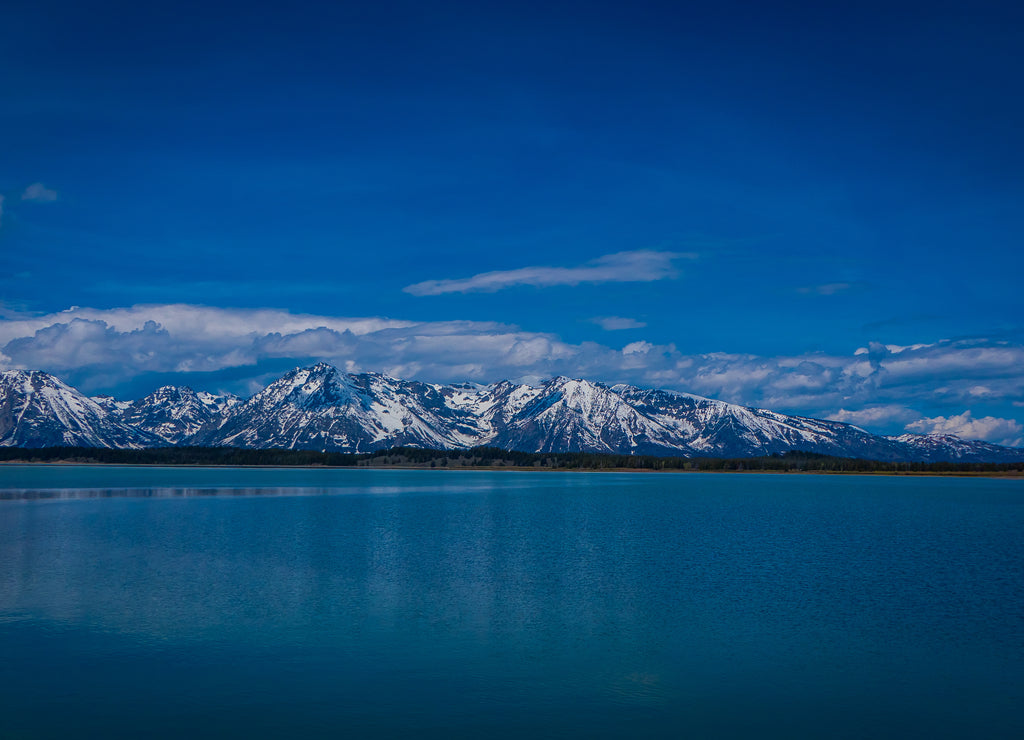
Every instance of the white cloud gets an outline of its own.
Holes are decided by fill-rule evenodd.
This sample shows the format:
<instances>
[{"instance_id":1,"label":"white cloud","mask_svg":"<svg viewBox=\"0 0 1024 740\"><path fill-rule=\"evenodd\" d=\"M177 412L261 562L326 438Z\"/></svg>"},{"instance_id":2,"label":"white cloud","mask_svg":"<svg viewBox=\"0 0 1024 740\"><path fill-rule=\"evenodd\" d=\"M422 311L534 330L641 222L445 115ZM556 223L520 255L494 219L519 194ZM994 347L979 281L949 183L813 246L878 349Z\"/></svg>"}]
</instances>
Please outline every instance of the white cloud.
<instances>
[{"instance_id":1,"label":"white cloud","mask_svg":"<svg viewBox=\"0 0 1024 740\"><path fill-rule=\"evenodd\" d=\"M638 354L649 354L655 347L651 343L644 341L638 341L626 345L622 350L623 355Z\"/></svg>"},{"instance_id":2,"label":"white cloud","mask_svg":"<svg viewBox=\"0 0 1024 740\"><path fill-rule=\"evenodd\" d=\"M51 202L57 200L58 195L56 191L47 187L42 183L38 182L30 185L23 191L21 198L23 201L40 202Z\"/></svg>"},{"instance_id":3,"label":"white cloud","mask_svg":"<svg viewBox=\"0 0 1024 740\"><path fill-rule=\"evenodd\" d=\"M919 417L917 413L905 406L896 404L879 406L871 406L855 410L842 409L825 417L831 420L862 426L876 426L889 424L895 422L904 422Z\"/></svg>"},{"instance_id":4,"label":"white cloud","mask_svg":"<svg viewBox=\"0 0 1024 740\"><path fill-rule=\"evenodd\" d=\"M672 261L683 258L695 258L694 254L646 250L637 250L606 255L576 267L532 266L510 270L481 273L465 279L430 280L407 286L404 291L417 296L438 295L449 293L492 292L515 286L527 285L537 287L565 285L575 286L584 283L635 282L645 282L677 277L678 272Z\"/></svg>"},{"instance_id":5,"label":"white cloud","mask_svg":"<svg viewBox=\"0 0 1024 740\"><path fill-rule=\"evenodd\" d=\"M206 342L235 341L272 333L289 334L317 327L323 327L341 332L348 331L357 336L389 329L409 327L419 323L376 317L346 318L291 313L287 311L274 309L232 309L183 304L143 304L130 307L100 310L75 306L61 312L34 317L23 317L16 321L0 322L0 346L18 337L24 337L46 327L79 319L90 321L101 321L117 332L128 332L142 328L149 321L155 322L172 334L184 340ZM483 324L492 327L498 324Z\"/></svg>"},{"instance_id":6,"label":"white cloud","mask_svg":"<svg viewBox=\"0 0 1024 740\"><path fill-rule=\"evenodd\" d=\"M551 335L526 332L494 322L411 322L377 317L349 318L293 314L277 310L227 309L185 305L145 305L111 310L76 308L46 316L0 321L0 346L7 358L5 366L41 369L75 377L87 390L92 376L101 377L104 384L118 383L146 372L207 372L254 365L260 360L279 358L322 359L338 365L382 371L402 377L422 377L439 380L459 380L518 376L535 367L553 367L580 354L580 345L573 348Z\"/></svg>"},{"instance_id":7,"label":"white cloud","mask_svg":"<svg viewBox=\"0 0 1024 740\"><path fill-rule=\"evenodd\" d=\"M922 419L907 424L905 430L925 434L951 434L966 439L977 439L1014 447L1024 445L1024 426L1013 419L1000 418L989 416L974 419L969 409L958 415L946 417L940 416Z\"/></svg>"},{"instance_id":8,"label":"white cloud","mask_svg":"<svg viewBox=\"0 0 1024 740\"><path fill-rule=\"evenodd\" d=\"M643 328L647 326L646 323L630 318L610 316L604 317L593 317L590 322L598 325L603 329L607 331L613 331Z\"/></svg>"}]
</instances>

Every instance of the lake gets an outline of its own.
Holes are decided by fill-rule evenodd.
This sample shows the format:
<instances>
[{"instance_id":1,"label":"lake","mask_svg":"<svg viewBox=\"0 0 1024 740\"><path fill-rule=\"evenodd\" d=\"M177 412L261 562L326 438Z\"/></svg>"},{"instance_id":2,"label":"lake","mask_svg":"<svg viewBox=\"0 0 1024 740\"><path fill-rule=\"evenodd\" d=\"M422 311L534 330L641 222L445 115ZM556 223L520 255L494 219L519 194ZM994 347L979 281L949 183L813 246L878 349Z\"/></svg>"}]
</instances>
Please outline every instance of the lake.
<instances>
[{"instance_id":1,"label":"lake","mask_svg":"<svg viewBox=\"0 0 1024 740\"><path fill-rule=\"evenodd\" d=\"M1014 480L870 476L157 468L3 465L0 479L0 737L359 737L1024 738L1024 483Z\"/></svg>"}]
</instances>

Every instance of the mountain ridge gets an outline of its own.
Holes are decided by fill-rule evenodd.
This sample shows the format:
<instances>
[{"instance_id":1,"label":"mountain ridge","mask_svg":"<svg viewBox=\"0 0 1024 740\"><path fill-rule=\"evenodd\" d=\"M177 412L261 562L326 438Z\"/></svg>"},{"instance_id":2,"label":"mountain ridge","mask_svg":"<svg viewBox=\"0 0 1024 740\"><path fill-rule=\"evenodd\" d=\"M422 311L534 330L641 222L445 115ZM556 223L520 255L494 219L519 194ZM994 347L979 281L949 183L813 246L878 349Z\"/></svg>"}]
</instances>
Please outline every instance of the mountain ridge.
<instances>
[{"instance_id":1,"label":"mountain ridge","mask_svg":"<svg viewBox=\"0 0 1024 740\"><path fill-rule=\"evenodd\" d=\"M489 385L460 384L446 385L403 380L376 373L349 374L323 362L293 369L248 399L193 391L188 387L164 386L137 401L118 401L108 396L90 398L46 372L17 370L0 373L0 446L44 447L75 444L119 448L198 445L350 452L369 452L399 446L455 450L485 445L527 452L583 452L688 457L750 457L795 451L887 461L1013 462L1024 459L1024 450L944 435L877 436L853 425L742 406L690 394L557 376L535 387L503 381Z\"/></svg>"}]
</instances>

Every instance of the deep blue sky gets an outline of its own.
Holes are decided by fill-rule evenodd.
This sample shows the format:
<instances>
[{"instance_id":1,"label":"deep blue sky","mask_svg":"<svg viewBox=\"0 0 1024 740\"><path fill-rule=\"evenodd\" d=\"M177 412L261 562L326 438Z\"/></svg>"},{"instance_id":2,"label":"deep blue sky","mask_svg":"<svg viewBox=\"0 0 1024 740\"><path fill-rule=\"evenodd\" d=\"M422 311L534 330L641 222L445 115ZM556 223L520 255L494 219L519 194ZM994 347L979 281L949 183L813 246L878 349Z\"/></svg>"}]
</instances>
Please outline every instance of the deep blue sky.
<instances>
[{"instance_id":1,"label":"deep blue sky","mask_svg":"<svg viewBox=\"0 0 1024 740\"><path fill-rule=\"evenodd\" d=\"M992 372L948 397L928 393L926 377L908 397L839 391L816 405L799 399L819 391L811 379L789 396L752 382L760 362L777 369L815 352L847 362L869 344L1021 349L1024 263L1024 6L1018 3L585 3L148 3L30 2L5 7L0 28L0 195L0 302L9 322L81 306L99 311L144 305L185 304L234 309L270 308L320 317L383 317L412 322L498 322L575 347L668 346L650 373L603 361L489 363L487 352L458 366L479 380L560 372L670 387L817 415L889 407L884 430L897 431L922 416L1024 419L1024 376L1015 356ZM124 346L96 358L97 338L71 353L69 339L30 335L2 350L10 366L41 365L94 390L136 393L184 366L138 365ZM262 352L206 364L211 374L183 378L194 385L257 384L271 369L320 356L340 363L343 352L317 349ZM448 379L459 371L423 356L392 358L385 347L404 336L380 336L372 354L350 347L357 367ZM748 380L698 383L679 363L720 353L743 356ZM530 268L543 270L497 277L503 288L484 293L444 282L434 295L408 286ZM177 348L190 337L171 331Z\"/></svg>"}]
</instances>

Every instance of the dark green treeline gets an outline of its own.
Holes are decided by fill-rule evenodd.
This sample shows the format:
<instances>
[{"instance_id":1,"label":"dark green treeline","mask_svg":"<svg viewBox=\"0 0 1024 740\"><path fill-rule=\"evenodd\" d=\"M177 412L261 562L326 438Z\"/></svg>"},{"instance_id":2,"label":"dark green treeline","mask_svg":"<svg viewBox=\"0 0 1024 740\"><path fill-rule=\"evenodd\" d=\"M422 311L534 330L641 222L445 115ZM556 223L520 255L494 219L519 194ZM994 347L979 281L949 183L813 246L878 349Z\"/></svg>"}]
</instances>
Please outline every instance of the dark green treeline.
<instances>
[{"instance_id":1,"label":"dark green treeline","mask_svg":"<svg viewBox=\"0 0 1024 740\"><path fill-rule=\"evenodd\" d=\"M1004 463L942 462L888 462L835 457L803 452L748 458L684 458L585 453L531 453L484 447L453 451L400 447L364 454L272 449L245 449L226 447L173 447L137 450L73 447L50 447L46 448L0 448L0 462L61 462L146 465L291 466L461 468L520 468L574 470L767 471L790 472L813 471L823 472L942 473L997 473L1024 472L1024 462Z\"/></svg>"}]
</instances>

